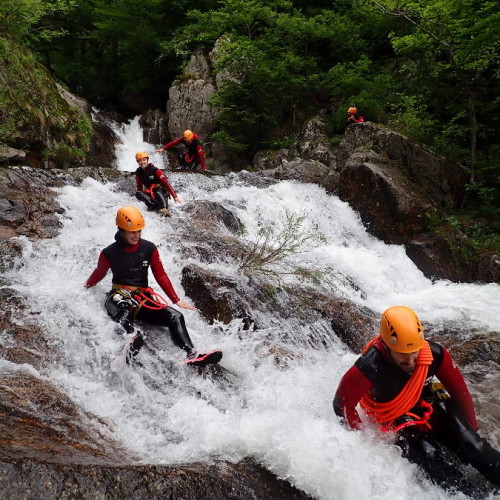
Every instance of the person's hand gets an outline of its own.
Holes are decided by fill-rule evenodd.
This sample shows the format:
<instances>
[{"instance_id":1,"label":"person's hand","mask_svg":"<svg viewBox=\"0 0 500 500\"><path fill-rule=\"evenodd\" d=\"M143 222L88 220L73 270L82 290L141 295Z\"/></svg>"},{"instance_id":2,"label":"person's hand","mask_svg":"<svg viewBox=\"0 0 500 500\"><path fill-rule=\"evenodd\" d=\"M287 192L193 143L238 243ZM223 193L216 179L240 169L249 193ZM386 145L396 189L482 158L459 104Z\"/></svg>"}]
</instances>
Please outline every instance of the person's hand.
<instances>
[{"instance_id":1,"label":"person's hand","mask_svg":"<svg viewBox=\"0 0 500 500\"><path fill-rule=\"evenodd\" d=\"M178 196L174 198L174 201L177 203L181 203L181 200Z\"/></svg>"},{"instance_id":2,"label":"person's hand","mask_svg":"<svg viewBox=\"0 0 500 500\"><path fill-rule=\"evenodd\" d=\"M174 304L175 305L185 309L194 310L195 310L196 312L197 308L181 301L180 299L179 301Z\"/></svg>"},{"instance_id":3,"label":"person's hand","mask_svg":"<svg viewBox=\"0 0 500 500\"><path fill-rule=\"evenodd\" d=\"M155 150L155 152L160 153L164 151L164 148L159 149Z\"/></svg>"}]
</instances>

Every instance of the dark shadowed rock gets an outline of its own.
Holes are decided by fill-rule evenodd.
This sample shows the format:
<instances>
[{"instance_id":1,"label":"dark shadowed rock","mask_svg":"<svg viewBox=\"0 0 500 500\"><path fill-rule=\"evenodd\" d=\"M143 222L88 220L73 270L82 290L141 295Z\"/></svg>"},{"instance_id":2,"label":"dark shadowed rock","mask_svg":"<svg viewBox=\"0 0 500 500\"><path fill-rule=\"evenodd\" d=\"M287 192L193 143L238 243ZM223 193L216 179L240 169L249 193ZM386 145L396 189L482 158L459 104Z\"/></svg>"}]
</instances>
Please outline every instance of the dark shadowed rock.
<instances>
[{"instance_id":1,"label":"dark shadowed rock","mask_svg":"<svg viewBox=\"0 0 500 500\"><path fill-rule=\"evenodd\" d=\"M358 153L353 154L346 162L340 174L340 183L339 196L359 212L364 223L369 226L370 232L387 243L401 244L413 236L421 234L425 228L425 213L432 213L436 210L431 201L421 190L418 185L412 182L393 162L389 162L381 157L370 152Z\"/></svg>"},{"instance_id":2,"label":"dark shadowed rock","mask_svg":"<svg viewBox=\"0 0 500 500\"><path fill-rule=\"evenodd\" d=\"M183 268L182 273L182 285L186 293L192 300L203 316L210 323L217 321L228 324L235 319L241 319L247 326L254 322L251 312L251 306L255 304L255 298L250 300L250 304L244 299L236 281L218 275L195 265L191 265Z\"/></svg>"},{"instance_id":3,"label":"dark shadowed rock","mask_svg":"<svg viewBox=\"0 0 500 500\"><path fill-rule=\"evenodd\" d=\"M194 464L178 467L141 465L116 467L92 465L55 464L26 459L24 460L3 460L0 464L0 487L6 498L47 500L58 499L97 499L120 500L130 498L137 500L163 499L168 500L271 500L313 500L307 495L253 462L248 461L237 464L221 462L210 464Z\"/></svg>"},{"instance_id":4,"label":"dark shadowed rock","mask_svg":"<svg viewBox=\"0 0 500 500\"><path fill-rule=\"evenodd\" d=\"M159 146L165 144L169 140L170 136L168 129L168 119L165 113L160 110L157 109L153 110L148 110L141 115L139 122L143 130L143 140L148 143L155 144Z\"/></svg>"},{"instance_id":5,"label":"dark shadowed rock","mask_svg":"<svg viewBox=\"0 0 500 500\"><path fill-rule=\"evenodd\" d=\"M412 142L406 137L379 125L366 123L352 125L347 128L337 154L337 165L341 172L354 153L371 151L383 156L395 165L435 203L442 207L459 205L465 192L465 186L469 179L467 172L458 165L438 157L423 147Z\"/></svg>"}]
</instances>

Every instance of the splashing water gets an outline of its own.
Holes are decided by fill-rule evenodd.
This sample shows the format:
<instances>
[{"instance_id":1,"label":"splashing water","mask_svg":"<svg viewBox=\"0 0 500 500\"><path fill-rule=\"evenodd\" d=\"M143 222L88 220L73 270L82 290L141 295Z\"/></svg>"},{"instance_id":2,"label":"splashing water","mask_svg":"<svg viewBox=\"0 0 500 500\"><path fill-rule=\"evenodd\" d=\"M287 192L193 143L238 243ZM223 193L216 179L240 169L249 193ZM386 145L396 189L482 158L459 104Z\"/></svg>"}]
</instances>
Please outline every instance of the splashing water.
<instances>
[{"instance_id":1,"label":"splashing water","mask_svg":"<svg viewBox=\"0 0 500 500\"><path fill-rule=\"evenodd\" d=\"M139 455L143 463L178 464L194 461L221 459L236 462L250 455L272 471L318 499L390 498L411 499L418 497L444 499L452 496L421 478L418 468L401 458L398 448L373 433L348 431L339 424L332 411L332 398L340 378L357 357L336 340L331 340L322 351L297 342L298 357L285 368L277 366L273 359L258 354L273 329L239 333L239 325L208 325L197 312L183 310L189 332L198 351L216 347L225 351L222 365L235 374L226 383L198 376L181 363L183 355L159 329L146 332L151 349L141 352L144 368L123 367L122 373L111 373L110 361L119 353L122 341L104 309L102 301L112 282L109 275L92 290L85 290L82 285L95 267L100 250L112 242L115 231L114 215L120 206L132 204L142 208L136 199L114 190L112 185L86 179L80 187L68 186L58 190L59 202L65 209L62 232L54 239L25 244L22 267L8 277L14 287L28 298L50 342L63 356L39 376L49 378L87 410L106 420L115 437ZM500 285L459 284L442 281L433 284L410 262L401 246L386 245L368 234L350 206L316 186L287 181L259 189L246 182L247 174L208 178L202 175L172 173L168 178L185 203L192 200L211 200L222 204L239 217L250 240L263 224L276 222L287 209L308 215L305 223L323 237L322 245L297 256L302 266L329 269L338 290L351 301L380 312L394 303L413 306L424 322L456 322L464 326L495 331L500 321ZM181 270L187 263L177 249L184 245L168 221L148 212L143 237L158 244L163 263L181 299L188 301L181 288ZM152 151L154 147L140 142L138 120L121 131L123 143L118 152L120 170L135 169L134 153L141 149ZM310 332L282 322L282 328L296 329L291 335L299 339ZM173 207L174 217L189 223L182 204ZM492 442L499 442L496 429L487 436ZM225 264L224 273L237 273ZM273 318L267 318L267 325L274 325ZM452 498L466 498L459 493ZM159 289L151 277L153 288Z\"/></svg>"}]
</instances>

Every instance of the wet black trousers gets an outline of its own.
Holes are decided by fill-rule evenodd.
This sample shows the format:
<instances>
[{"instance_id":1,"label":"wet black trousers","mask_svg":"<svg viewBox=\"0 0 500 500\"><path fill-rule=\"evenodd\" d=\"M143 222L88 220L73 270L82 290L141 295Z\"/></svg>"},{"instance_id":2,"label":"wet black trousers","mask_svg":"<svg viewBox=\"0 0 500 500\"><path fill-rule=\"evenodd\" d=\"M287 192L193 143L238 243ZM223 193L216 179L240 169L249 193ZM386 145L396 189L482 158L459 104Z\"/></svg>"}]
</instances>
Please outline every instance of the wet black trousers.
<instances>
[{"instance_id":1,"label":"wet black trousers","mask_svg":"<svg viewBox=\"0 0 500 500\"><path fill-rule=\"evenodd\" d=\"M111 293L105 303L105 307L110 317L115 321L120 323L127 331L132 332L131 324L137 320L151 325L168 327L171 338L174 344L187 352L191 352L194 348L185 324L184 316L177 310L171 307L167 307L157 310L148 309L145 306L141 307L134 318L134 309L130 309L128 301L124 300L117 303L112 297L117 294Z\"/></svg>"},{"instance_id":2,"label":"wet black trousers","mask_svg":"<svg viewBox=\"0 0 500 500\"><path fill-rule=\"evenodd\" d=\"M168 197L162 190L158 189L154 193L154 200L150 195L146 193L141 191L137 191L135 195L138 200L144 202L146 205L148 210L152 211L157 210L164 208L168 208Z\"/></svg>"},{"instance_id":3,"label":"wet black trousers","mask_svg":"<svg viewBox=\"0 0 500 500\"><path fill-rule=\"evenodd\" d=\"M434 412L431 418L432 431L426 432L421 432L410 426L398 434L397 443L403 450L403 456L426 471L431 478L438 484L444 487L454 487L473 497L477 495L474 488L463 475L459 463L467 463L471 465L490 481L494 486L500 486L500 453L496 450L461 418L454 409L452 401L448 399L444 401L439 401L433 404ZM447 453L450 449L454 454Z\"/></svg>"}]
</instances>

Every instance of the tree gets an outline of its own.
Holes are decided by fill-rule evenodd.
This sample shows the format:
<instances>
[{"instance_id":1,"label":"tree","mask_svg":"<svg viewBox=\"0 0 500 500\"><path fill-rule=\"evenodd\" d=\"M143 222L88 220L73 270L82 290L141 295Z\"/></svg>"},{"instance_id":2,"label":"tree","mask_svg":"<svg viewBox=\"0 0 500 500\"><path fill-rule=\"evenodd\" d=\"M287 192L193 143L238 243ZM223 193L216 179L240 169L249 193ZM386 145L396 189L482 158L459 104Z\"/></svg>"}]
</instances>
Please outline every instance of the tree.
<instances>
[{"instance_id":1,"label":"tree","mask_svg":"<svg viewBox=\"0 0 500 500\"><path fill-rule=\"evenodd\" d=\"M405 56L412 64L406 66L421 81L425 81L424 75L430 76L435 83L427 86L431 93L440 93L440 100L445 112L450 114L450 122L459 121L462 115L466 115L468 119L470 162L470 181L475 182L477 171L477 151L480 129L487 133L486 129L494 123L488 116L478 115L478 108L486 107L498 98L497 90L491 89L488 82L491 77L498 81L499 74L498 61L498 50L500 43L500 15L496 3L490 1L472 0L465 0L458 2L451 0L404 0L367 0L383 13L405 21L412 29L408 31L404 26L391 34L392 44L397 54ZM447 96L451 101L443 103L443 86L448 88ZM458 99L460 103L459 110L455 107Z\"/></svg>"}]
</instances>

